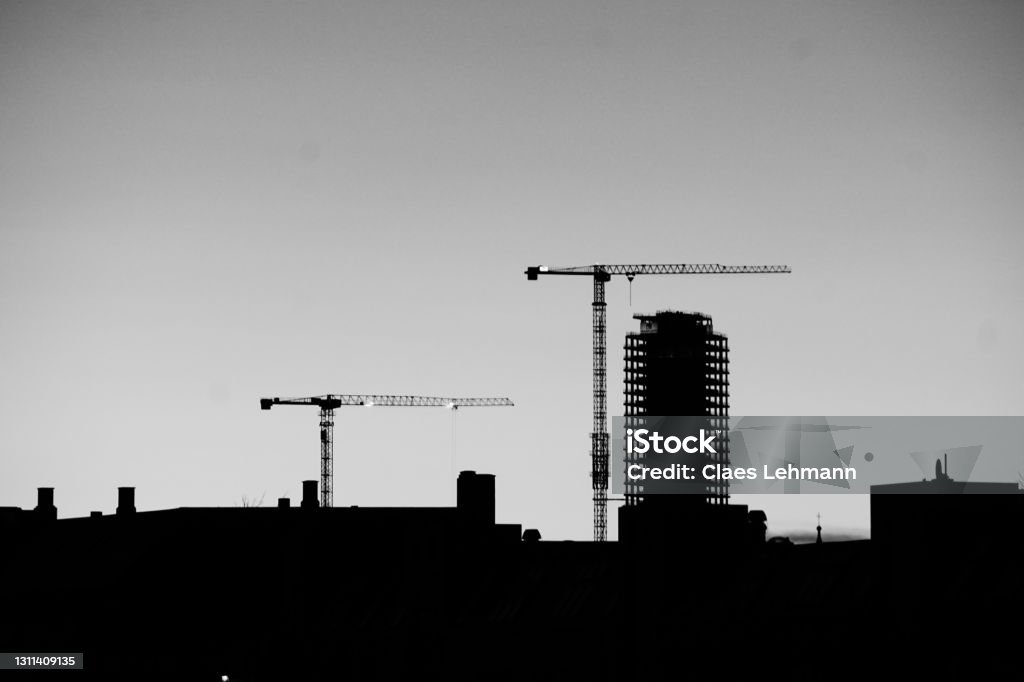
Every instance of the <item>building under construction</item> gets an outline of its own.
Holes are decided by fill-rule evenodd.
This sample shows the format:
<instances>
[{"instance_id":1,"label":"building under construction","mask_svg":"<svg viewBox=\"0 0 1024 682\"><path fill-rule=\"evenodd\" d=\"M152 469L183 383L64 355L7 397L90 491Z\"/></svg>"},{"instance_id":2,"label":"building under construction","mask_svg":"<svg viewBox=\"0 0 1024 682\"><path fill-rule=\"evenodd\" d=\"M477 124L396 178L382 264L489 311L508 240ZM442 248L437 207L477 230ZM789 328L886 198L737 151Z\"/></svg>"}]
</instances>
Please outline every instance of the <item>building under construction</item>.
<instances>
[{"instance_id":1,"label":"building under construction","mask_svg":"<svg viewBox=\"0 0 1024 682\"><path fill-rule=\"evenodd\" d=\"M728 343L725 335L714 331L711 318L703 314L668 311L661 311L654 315L633 315L640 323L640 331L627 334L625 346L625 412L627 428L643 428L648 416L679 417L702 417L709 428L728 433L729 388ZM706 488L705 500L713 504L725 504L728 500L728 481L702 483ZM728 438L724 436L717 441L722 447L704 463L728 465ZM626 505L635 505L643 498L642 486L626 485Z\"/></svg>"},{"instance_id":2,"label":"building under construction","mask_svg":"<svg viewBox=\"0 0 1024 682\"><path fill-rule=\"evenodd\" d=\"M679 432L696 433L696 427L720 431L716 439L716 453L694 454L688 463L699 468L707 464L729 465L728 428L729 393L728 344L725 335L714 331L711 318L702 314L671 311L662 311L652 315L635 315L641 330L627 334L625 345L625 428L659 430L669 420ZM746 506L729 504L728 480L698 478L690 482L645 481L641 484L625 483L625 505L619 509L619 539L628 544L652 545L662 538L671 538L689 551L704 554L727 554L742 543L751 526L764 517L763 512L750 512ZM626 468L638 460L639 455L624 453Z\"/></svg>"}]
</instances>

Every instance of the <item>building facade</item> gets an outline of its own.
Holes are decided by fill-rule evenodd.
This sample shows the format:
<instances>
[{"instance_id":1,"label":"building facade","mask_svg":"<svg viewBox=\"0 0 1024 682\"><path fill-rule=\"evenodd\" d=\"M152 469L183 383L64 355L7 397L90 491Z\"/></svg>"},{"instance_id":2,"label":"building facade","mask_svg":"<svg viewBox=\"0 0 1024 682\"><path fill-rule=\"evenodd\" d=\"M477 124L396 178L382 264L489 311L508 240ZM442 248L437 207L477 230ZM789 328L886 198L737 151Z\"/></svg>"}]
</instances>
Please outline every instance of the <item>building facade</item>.
<instances>
[{"instance_id":1,"label":"building facade","mask_svg":"<svg viewBox=\"0 0 1024 682\"><path fill-rule=\"evenodd\" d=\"M640 323L640 330L626 335L624 384L626 428L643 428L651 417L694 417L710 428L722 430L716 455L707 455L706 463L728 465L728 424L729 396L728 341L725 335L714 331L711 318L703 314L671 311L662 311L652 315L633 315ZM705 488L704 500L712 504L725 504L728 500L728 481L701 483ZM626 484L626 506L636 505L643 499L644 487Z\"/></svg>"}]
</instances>

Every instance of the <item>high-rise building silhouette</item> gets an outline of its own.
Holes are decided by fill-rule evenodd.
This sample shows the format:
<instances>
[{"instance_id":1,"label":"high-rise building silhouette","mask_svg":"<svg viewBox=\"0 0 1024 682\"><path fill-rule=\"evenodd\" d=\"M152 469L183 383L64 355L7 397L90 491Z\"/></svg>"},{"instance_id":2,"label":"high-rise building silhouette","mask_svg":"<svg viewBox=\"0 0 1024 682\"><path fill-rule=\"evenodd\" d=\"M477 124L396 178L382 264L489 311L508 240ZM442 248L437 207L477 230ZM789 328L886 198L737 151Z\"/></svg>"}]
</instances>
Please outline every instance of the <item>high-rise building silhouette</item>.
<instances>
[{"instance_id":1,"label":"high-rise building silhouette","mask_svg":"<svg viewBox=\"0 0 1024 682\"><path fill-rule=\"evenodd\" d=\"M652 315L637 314L633 317L640 321L640 331L627 333L625 345L625 413L627 429L644 426L646 417L701 417L700 423L721 431L716 455L707 455L709 463L728 464L728 420L729 398L728 342L726 336L714 331L711 318L703 314L671 311L662 311ZM706 501L717 504L728 502L728 481L706 482ZM643 489L634 485L626 485L626 505L636 505L643 498Z\"/></svg>"}]
</instances>

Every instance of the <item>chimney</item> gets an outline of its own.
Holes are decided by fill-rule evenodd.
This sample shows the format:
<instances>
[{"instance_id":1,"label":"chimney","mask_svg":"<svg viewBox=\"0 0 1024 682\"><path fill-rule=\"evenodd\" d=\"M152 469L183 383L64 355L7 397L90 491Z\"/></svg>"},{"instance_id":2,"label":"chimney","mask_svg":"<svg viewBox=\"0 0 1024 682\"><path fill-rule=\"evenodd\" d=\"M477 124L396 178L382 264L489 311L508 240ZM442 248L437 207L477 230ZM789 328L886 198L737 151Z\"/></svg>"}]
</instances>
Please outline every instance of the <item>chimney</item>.
<instances>
[{"instance_id":1,"label":"chimney","mask_svg":"<svg viewBox=\"0 0 1024 682\"><path fill-rule=\"evenodd\" d=\"M116 509L116 515L121 516L133 515L136 511L134 503L135 501L134 497L135 487L118 487L118 505Z\"/></svg>"},{"instance_id":2,"label":"chimney","mask_svg":"<svg viewBox=\"0 0 1024 682\"><path fill-rule=\"evenodd\" d=\"M461 471L457 481L457 510L464 526L481 527L493 526L495 522L495 476L491 474L479 474L474 471Z\"/></svg>"},{"instance_id":3,"label":"chimney","mask_svg":"<svg viewBox=\"0 0 1024 682\"><path fill-rule=\"evenodd\" d=\"M37 505L34 511L41 518L48 520L55 520L57 517L57 510L53 503L54 495L54 488L50 487L39 487L37 490Z\"/></svg>"},{"instance_id":4,"label":"chimney","mask_svg":"<svg viewBox=\"0 0 1024 682\"><path fill-rule=\"evenodd\" d=\"M306 509L316 509L319 505L318 498L318 481L314 480L306 480L302 482L302 495L301 508Z\"/></svg>"},{"instance_id":5,"label":"chimney","mask_svg":"<svg viewBox=\"0 0 1024 682\"><path fill-rule=\"evenodd\" d=\"M279 509L286 509L290 508L290 499L286 497L282 497L278 499L278 505L277 505Z\"/></svg>"}]
</instances>

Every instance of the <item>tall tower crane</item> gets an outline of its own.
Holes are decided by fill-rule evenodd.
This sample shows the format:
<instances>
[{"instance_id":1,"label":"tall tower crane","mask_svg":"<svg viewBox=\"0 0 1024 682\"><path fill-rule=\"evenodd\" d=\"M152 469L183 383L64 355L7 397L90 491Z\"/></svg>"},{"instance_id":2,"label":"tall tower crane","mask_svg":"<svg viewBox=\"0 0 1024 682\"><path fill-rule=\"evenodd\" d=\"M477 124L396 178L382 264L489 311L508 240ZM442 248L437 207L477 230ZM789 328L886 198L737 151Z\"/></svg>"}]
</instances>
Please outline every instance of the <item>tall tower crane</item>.
<instances>
[{"instance_id":1,"label":"tall tower crane","mask_svg":"<svg viewBox=\"0 0 1024 682\"><path fill-rule=\"evenodd\" d=\"M333 442L334 410L344 406L419 407L442 407L453 409L468 407L513 406L513 402L507 398L453 398L395 395L346 394L327 394L329 395L298 398L260 398L261 410L269 410L275 405L306 405L320 407L321 477L321 507L333 507Z\"/></svg>"},{"instance_id":2,"label":"tall tower crane","mask_svg":"<svg viewBox=\"0 0 1024 682\"><path fill-rule=\"evenodd\" d=\"M525 273L529 280L537 280L540 275L570 275L592 277L594 299L592 304L593 330L593 428L591 435L592 481L594 513L593 539L601 543L607 539L607 497L609 458L606 397L607 370L606 355L606 318L605 285L613 276L625 276L630 283L636 275L733 274L782 274L791 272L790 266L781 265L751 266L732 266L716 264L642 264L608 265L597 264L586 266L554 267L543 266L528 267Z\"/></svg>"}]
</instances>

